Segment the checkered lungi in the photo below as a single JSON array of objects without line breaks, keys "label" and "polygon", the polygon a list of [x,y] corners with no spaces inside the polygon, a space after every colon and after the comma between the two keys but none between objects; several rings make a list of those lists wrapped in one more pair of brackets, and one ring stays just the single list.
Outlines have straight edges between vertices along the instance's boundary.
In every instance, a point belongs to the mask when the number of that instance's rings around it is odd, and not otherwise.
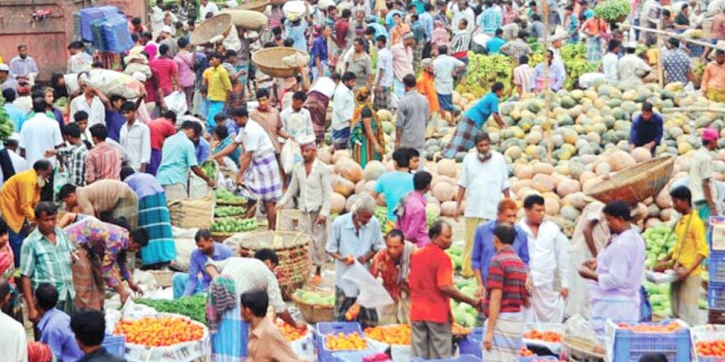
[{"label": "checkered lungi", "polygon": [[90,308],[92,309],[103,310],[105,293],[105,287],[104,280],[101,273],[101,264],[100,260],[92,255],[83,247],[76,247],[75,254],[78,260],[73,260],[71,267],[73,284],[76,292],[75,305],[77,310]]},{"label": "checkered lungi", "polygon": [[[216,362],[237,362],[247,356],[247,350],[249,326],[242,318],[239,298],[236,298],[236,304],[234,308],[222,312],[213,331],[210,329],[212,353],[212,360]],[[207,318],[209,318],[210,314],[217,313],[211,303],[211,294],[207,296]],[[229,281],[230,277],[222,275],[211,283],[220,283],[225,279]]]},{"label": "checkered lungi", "polygon": [[466,152],[475,146],[474,141],[475,137],[482,131],[478,128],[474,121],[469,118],[464,114],[459,120],[454,135],[442,153],[442,157],[447,158],[454,158],[458,152]]},{"label": "checkered lungi", "polygon": [[265,201],[275,201],[282,197],[282,181],[276,155],[273,149],[268,149],[255,154],[250,167],[246,171],[243,177],[244,181],[253,195],[244,195],[251,199]]},{"label": "checkered lungi", "polygon": [[149,236],[149,244],[140,250],[143,265],[148,265],[160,263],[167,263],[176,259],[176,253],[175,242],[173,238],[169,211],[164,193],[161,192],[156,194],[147,196],[143,198],[139,201],[139,214],[138,221],[139,227],[145,228]]},{"label": "checkered lungi", "polygon": [[[356,302],[357,298],[351,298],[346,296],[342,289],[335,287],[335,296],[336,298],[334,310],[334,319],[338,321],[346,321],[345,314]],[[373,327],[378,325],[378,319],[377,312],[375,309],[371,309],[360,307],[360,312],[356,320],[356,321],[360,323],[365,327]]]},{"label": "checkered lungi", "polygon": [[390,110],[390,99],[391,87],[381,87],[380,92],[376,86],[374,93],[374,105],[375,109],[381,110],[385,109],[386,110]]}]

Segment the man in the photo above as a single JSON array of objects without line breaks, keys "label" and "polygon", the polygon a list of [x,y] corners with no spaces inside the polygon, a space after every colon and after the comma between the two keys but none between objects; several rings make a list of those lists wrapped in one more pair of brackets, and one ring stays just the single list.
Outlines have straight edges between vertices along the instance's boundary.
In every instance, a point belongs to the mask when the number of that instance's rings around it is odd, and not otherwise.
[{"label": "man", "polygon": [[132,189],[120,180],[101,180],[90,185],[82,187],[78,187],[68,184],[64,185],[60,190],[58,194],[58,199],[64,203],[66,207],[66,212],[70,212],[81,213],[95,217],[104,221],[109,221],[122,217],[126,218],[131,230],[136,229],[138,217],[138,198]]},{"label": "man", "polygon": [[699,215],[701,220],[709,220],[711,216],[718,216],[718,210],[714,201],[717,200],[717,189],[715,184],[713,168],[713,157],[712,152],[717,149],[717,143],[719,136],[717,131],[710,128],[705,128],[702,133],[702,142],[703,146],[697,150],[694,154],[690,168],[689,179],[689,188],[691,192],[693,204]]},{"label": "man", "polygon": [[206,0],[201,0],[200,5],[200,14],[199,20],[200,18],[202,22],[208,18],[208,14],[212,14],[212,16],[216,15],[219,11],[218,7],[215,2]]},{"label": "man", "polygon": [[[525,217],[518,224],[527,236],[528,247],[531,260],[529,264],[530,272],[529,284],[531,284],[531,306],[526,312],[526,320],[530,323],[561,323],[564,317],[565,301],[569,293],[568,269],[569,265],[569,242],[556,224],[551,221],[544,220],[544,198],[538,195],[529,195],[524,201]],[[557,279],[559,285],[554,284]]]},{"label": "man", "polygon": [[[567,75],[562,61],[556,58],[553,50],[549,49],[546,53],[545,58],[545,62],[547,62],[549,67],[548,82],[549,89],[555,92],[562,89],[566,80]],[[529,90],[538,93],[536,94],[543,92],[545,88],[546,77],[544,63],[540,63],[535,67],[531,85]]]},{"label": "man", "polygon": [[176,129],[175,125],[177,117],[173,111],[165,111],[161,117],[151,121],[148,124],[150,143],[150,160],[148,165],[146,168],[146,172],[155,176],[162,161],[162,149],[166,139],[176,134]]},{"label": "man", "polygon": [[502,32],[502,38],[507,42],[515,40],[518,36],[520,31],[522,31],[525,20],[516,16],[512,22],[505,24],[501,26]]},{"label": "man", "polygon": [[454,108],[452,98],[454,83],[453,76],[465,70],[466,64],[463,62],[447,54],[449,48],[445,45],[438,46],[438,55],[433,63],[435,78],[435,87],[442,115],[452,125],[454,119],[453,114]]},{"label": "man", "polygon": [[[33,164],[37,161],[44,158],[46,151],[54,150],[62,145],[63,141],[58,122],[54,119],[49,118],[45,113],[45,109],[47,105],[43,98],[35,98],[33,101],[33,110],[36,114],[24,123],[20,133],[20,140],[19,144],[21,156],[25,158],[29,164]],[[54,156],[49,159],[55,167],[55,158]]]},{"label": "man", "polygon": [[46,283],[40,283],[35,291],[35,296],[36,304],[39,314],[39,320],[37,326],[40,337],[39,341],[49,346],[56,359],[60,362],[72,362],[80,359],[83,355],[76,342],[75,337],[70,327],[70,316],[64,312],[57,309],[56,307],[59,297],[58,292],[52,284]]},{"label": "man", "polygon": [[393,14],[393,19],[395,26],[391,28],[390,37],[391,45],[394,45],[402,41],[403,37],[407,34],[411,32],[411,28],[409,24],[404,23],[404,20],[402,14]]},{"label": "man", "polygon": [[[355,211],[337,217],[333,223],[331,232],[326,247],[326,251],[335,261],[335,291],[336,297],[334,313],[334,320],[344,321],[346,313],[356,304],[359,291],[356,284],[342,277],[356,261],[367,268],[369,262],[377,252],[385,247],[382,235],[381,227],[378,222],[373,216],[376,204],[372,198],[366,195],[362,195],[355,200]],[[377,326],[377,314],[375,309],[360,308],[360,312],[355,319],[365,326]]]},{"label": "man", "polygon": [[[120,142],[120,135],[121,129],[125,123],[125,118],[121,112],[121,106],[126,103],[126,99],[117,95],[113,95],[109,98],[99,91],[97,94],[99,98],[105,106],[105,125],[108,131],[108,137],[116,142]],[[88,114],[84,111],[77,111],[73,117],[76,122],[84,121],[86,123],[82,127],[85,140],[90,141],[92,137],[85,131],[88,127]],[[145,96],[145,89],[142,94],[136,101],[136,108],[138,108],[144,100]]]},{"label": "man", "polygon": [[602,58],[602,71],[605,75],[608,80],[616,81],[619,79],[618,70],[618,63],[619,59],[618,55],[620,52],[620,47],[621,43],[615,39],[611,39],[608,44],[608,51],[606,55]]},{"label": "man", "polygon": [[467,29],[468,25],[466,19],[461,19],[457,25],[459,30],[455,35],[450,43],[451,51],[452,56],[466,64],[468,64],[468,51],[470,50],[470,46],[472,35]]},{"label": "man", "polygon": [[479,101],[471,108],[465,112],[459,121],[452,139],[448,144],[441,155],[446,158],[454,158],[460,152],[466,152],[475,146],[477,137],[482,134],[481,128],[488,120],[492,116],[500,128],[506,127],[499,113],[498,106],[500,99],[503,95],[504,87],[501,82],[495,82],[491,89],[491,92]]},{"label": "man", "polygon": [[4,326],[0,331],[0,350],[2,350],[4,360],[10,362],[27,362],[27,332],[22,324],[3,312],[9,303],[11,298],[10,285],[6,279],[0,277],[0,322]]},{"label": "man", "polygon": [[[4,104],[3,107],[5,111],[9,116],[9,120],[13,122],[15,132],[20,132],[21,129],[27,114],[28,113],[18,107],[13,103],[16,98],[16,92],[15,88],[2,89],[2,96],[4,100]],[[3,66],[7,67],[8,66],[0,63],[0,76],[2,73],[2,68]]]},{"label": "man", "polygon": [[266,292],[259,290],[251,290],[243,293],[240,298],[241,310],[241,315],[244,321],[249,324],[248,354],[247,361],[266,361],[295,362],[299,360],[291,346],[279,330],[273,318],[268,315],[269,299]]},{"label": "man", "polygon": [[[166,45],[167,49],[166,54],[168,57],[172,59],[178,54],[179,50],[177,39],[174,38],[175,27],[166,25],[161,28],[161,32],[159,36],[161,40],[160,44],[159,53],[162,54],[161,47]],[[177,87],[179,86],[177,82]]]},{"label": "man", "polygon": [[408,149],[402,148],[398,148],[393,153],[392,157],[395,167],[394,171],[388,171],[382,174],[376,182],[374,190],[371,194],[373,198],[377,200],[379,194],[384,194],[388,212],[387,215],[389,225],[383,225],[384,228],[392,228],[395,224],[397,217],[395,210],[398,205],[405,195],[414,190],[413,183],[413,176],[410,172],[410,153]]},{"label": "man", "polygon": [[322,25],[318,36],[316,37],[314,42],[310,51],[310,55],[312,59],[312,69],[311,69],[313,80],[317,80],[318,78],[327,76],[329,72],[329,68],[328,39],[330,39],[332,35],[332,28],[327,25]]},{"label": "man", "polygon": [[503,39],[503,30],[500,28],[495,30],[495,36],[486,43],[486,47],[489,55],[501,54],[500,48],[505,44],[506,44],[506,40]]},{"label": "man", "polygon": [[590,322],[601,341],[605,341],[605,322],[610,319],[615,323],[636,324],[640,317],[640,295],[639,291],[644,272],[644,265],[646,257],[645,242],[631,224],[632,219],[629,206],[620,201],[615,201],[604,207],[603,212],[609,229],[613,237],[599,255],[594,259],[590,259],[582,264],[579,269],[579,274],[583,278],[591,281],[590,297],[592,308]]},{"label": "man", "polygon": [[426,208],[427,202],[424,196],[430,190],[430,186],[432,178],[431,174],[425,171],[415,172],[413,177],[414,191],[406,195],[402,205],[398,206],[396,212],[399,216],[395,227],[403,233],[405,240],[409,241],[419,247],[423,247],[429,243]]},{"label": "man", "polygon": [[335,43],[337,47],[338,51],[343,51],[349,47],[348,43],[348,39],[352,39],[348,34],[350,31],[350,18],[352,15],[350,9],[344,9],[341,13],[341,17],[335,21],[334,25]]},{"label": "man", "polygon": [[542,41],[546,31],[546,26],[541,19],[541,15],[537,14],[530,15],[531,21],[531,25],[530,23],[528,34],[532,37],[538,40],[538,41]]},{"label": "man", "polygon": [[34,210],[40,199],[40,191],[48,180],[53,174],[53,168],[50,162],[46,160],[39,160],[34,163],[33,169],[18,173],[5,182],[0,190],[0,210],[4,219],[7,223],[9,228],[9,242],[13,250],[15,267],[20,266],[21,258],[21,246],[30,231],[30,227],[36,222],[36,215]]},{"label": "man", "polygon": [[635,87],[638,85],[642,84],[642,79],[651,71],[651,67],[641,58],[635,54],[637,45],[635,42],[629,42],[624,45],[626,54],[621,58],[619,59],[618,66],[619,79],[625,82],[628,87],[630,86]]},{"label": "man", "polygon": [[[473,10],[468,6],[468,2],[465,0],[459,0],[454,4],[457,5],[457,9],[453,8],[453,16],[451,20],[451,25],[456,25],[460,23],[460,20],[465,19],[467,25],[465,29],[471,34],[473,33],[475,25],[475,14]],[[452,27],[453,36],[455,35],[463,29]]]},{"label": "man", "polygon": [[669,50],[663,59],[662,65],[664,72],[665,80],[665,84],[677,82],[684,84],[694,80],[694,74],[690,62],[689,56],[681,49],[679,40],[674,38],[669,38],[666,45]]},{"label": "man", "polygon": [[27,47],[24,43],[17,46],[18,55],[11,60],[10,65],[10,77],[14,79],[25,78],[32,82],[38,74],[39,70],[34,59],[27,54]]},{"label": "man", "polygon": [[663,119],[661,115],[653,112],[653,105],[647,101],[642,104],[642,108],[640,113],[634,116],[634,120],[629,134],[630,152],[637,147],[641,147],[645,148],[651,152],[654,157],[657,146],[660,144],[663,134]]},{"label": "man", "polygon": [[66,74],[79,74],[82,72],[91,70],[91,65],[93,62],[93,58],[89,54],[85,52],[85,45],[80,41],[74,41],[69,44],[67,48],[70,54],[68,61],[67,70]]},{"label": "man", "polygon": [[63,133],[69,145],[53,151],[46,151],[46,157],[57,153],[61,163],[67,171],[68,175],[68,183],[77,186],[85,186],[86,168],[86,159],[89,151],[85,143],[82,143],[80,127],[74,122],[63,127]]},{"label": "man", "polygon": [[687,3],[681,5],[681,9],[675,17],[674,22],[674,28],[681,32],[690,28],[689,11],[689,7]]},{"label": "man", "polygon": [[287,139],[289,137],[283,129],[283,123],[278,109],[270,105],[270,95],[268,89],[261,89],[256,92],[256,97],[258,105],[257,108],[249,113],[249,118],[261,126],[266,133],[273,146],[277,162],[280,162],[280,156],[282,148],[279,138]]},{"label": "man", "polygon": [[219,53],[212,53],[209,57],[209,67],[203,72],[202,79],[202,90],[206,89],[205,96],[207,107],[207,128],[212,130],[215,125],[214,116],[223,111],[224,105],[232,89],[231,82],[228,72],[222,65],[223,56]]},{"label": "man", "polygon": [[421,68],[422,70],[420,75],[416,82],[416,90],[427,99],[428,107],[428,112],[430,116],[428,129],[426,131],[426,137],[433,136],[434,132],[437,132],[437,121],[440,110],[440,106],[435,86],[435,77],[433,64],[433,60],[429,58],[421,60]]},{"label": "man", "polygon": [[310,112],[304,105],[307,99],[307,95],[303,91],[298,91],[293,94],[291,106],[286,108],[280,113],[280,117],[282,125],[282,130],[288,137],[286,142],[294,142],[299,144],[302,139],[315,136],[312,120]]},{"label": "man", "polygon": [[106,109],[102,100],[98,95],[100,91],[91,85],[86,75],[81,75],[78,82],[82,92],[80,96],[73,98],[70,103],[70,115],[74,116],[77,112],[82,111],[86,112],[88,116],[88,127],[91,127],[97,124],[106,124],[105,119]]},{"label": "man", "polygon": [[172,56],[169,53],[170,50],[168,45],[164,44],[159,46],[158,52],[159,52],[158,56],[149,62],[149,65],[158,84],[158,95],[161,107],[166,109],[164,99],[175,90],[180,90],[178,75],[178,67]]},{"label": "man", "polygon": [[673,316],[682,320],[691,325],[696,325],[700,324],[698,297],[701,286],[702,261],[709,256],[705,225],[692,206],[691,200],[692,196],[690,190],[684,186],[679,186],[669,192],[675,209],[682,217],[677,221],[674,230],[677,240],[672,252],[668,254],[666,258],[658,262],[656,270],[661,271],[668,269],[675,270],[678,280],[671,285],[670,298],[672,305]]},{"label": "man", "polygon": [[518,233],[511,224],[501,223],[494,227],[492,241],[497,255],[492,257],[487,280],[483,307],[484,313],[487,317],[483,342],[483,357],[488,361],[515,361],[524,344],[521,335],[526,331],[526,327],[522,311],[529,303],[526,289],[527,273],[526,265],[519,257],[512,246],[517,239]]},{"label": "man", "polygon": [[469,304],[478,309],[480,308],[478,299],[469,297],[457,290],[453,283],[453,269],[451,260],[444,251],[451,246],[452,231],[451,226],[444,221],[438,220],[430,228],[429,235],[431,242],[411,256],[409,278],[411,309],[410,316],[412,332],[411,336],[412,356],[424,359],[450,359],[452,348],[450,299]]},{"label": "man", "polygon": [[146,230],[150,239],[147,245],[141,248],[140,253],[142,263],[145,269],[154,269],[164,267],[176,259],[177,254],[171,226],[169,209],[163,188],[155,177],[147,173],[136,172],[128,166],[121,170],[121,180],[127,184],[135,193],[139,201],[138,206],[138,227]]},{"label": "man", "polygon": [[65,231],[56,227],[57,209],[53,202],[39,202],[34,211],[36,218],[37,228],[30,233],[22,244],[20,269],[21,277],[21,288],[28,310],[28,318],[34,323],[38,322],[40,317],[34,298],[34,292],[40,283],[51,283],[59,293],[58,302],[55,307],[71,315],[75,310],[74,305],[75,291],[72,281],[71,261],[72,257],[73,245]]},{"label": "man", "polygon": [[124,358],[113,355],[106,350],[102,345],[105,336],[106,324],[103,312],[91,309],[81,311],[71,317],[71,329],[75,336],[77,344],[85,356],[76,362],[125,362]]},{"label": "man", "polygon": [[287,36],[287,39],[292,39],[294,43],[293,47],[301,51],[307,52],[307,40],[305,36],[308,26],[307,21],[297,16],[297,14],[290,14],[287,19],[285,23],[285,32]]},{"label": "man", "polygon": [[[467,154],[463,160],[461,174],[458,184],[458,192],[456,197],[457,205],[456,217],[465,216],[465,243],[462,274],[466,277],[470,277],[474,275],[471,263],[474,236],[476,229],[481,223],[492,220],[496,217],[496,208],[503,195],[509,198],[509,186],[507,165],[502,154],[491,149],[490,138],[487,133],[483,132],[476,136],[475,141],[476,152]],[[463,202],[465,197],[466,203],[464,209]]]},{"label": "man", "polygon": [[701,86],[701,91],[709,100],[717,102],[725,102],[725,50],[717,49],[715,52],[715,61],[708,64],[702,77]]},{"label": "man", "polygon": [[175,272],[172,281],[174,295],[174,299],[195,295],[207,291],[212,278],[206,271],[204,267],[209,260],[220,261],[233,256],[233,252],[228,246],[214,241],[208,229],[199,229],[194,236],[197,248],[191,252],[188,273]]},{"label": "man", "polygon": [[353,51],[347,59],[345,70],[354,73],[356,77],[356,83],[355,90],[365,87],[371,89],[374,76],[372,66],[372,61],[365,48],[367,44],[363,38],[355,38],[353,42]]},{"label": "man", "polygon": [[350,126],[355,108],[355,103],[353,89],[356,83],[356,77],[354,73],[350,72],[343,73],[342,81],[337,86],[333,95],[332,116],[331,126],[332,130],[332,141],[335,150],[343,150],[349,147]]},{"label": "man", "polygon": [[385,36],[379,35],[376,39],[376,46],[378,50],[378,55],[377,74],[375,78],[375,108],[380,109],[390,109],[390,91],[393,86],[393,79],[394,75],[393,70],[393,53],[391,53],[387,46],[388,40]]},{"label": "man", "polygon": [[412,148],[418,150],[422,155],[425,139],[425,133],[427,122],[430,118],[428,101],[425,96],[418,93],[416,86],[416,79],[414,74],[408,74],[403,79],[406,90],[405,94],[399,101],[396,116],[396,128],[395,149],[406,148]]},{"label": "man", "polygon": [[472,259],[471,266],[474,272],[478,287],[478,295],[483,298],[487,297],[485,292],[489,286],[488,282],[489,278],[489,268],[492,264],[492,260],[498,251],[495,247],[495,230],[501,225],[510,225],[513,229],[515,235],[512,243],[508,243],[519,259],[528,267],[529,261],[529,255],[528,244],[525,232],[517,225],[515,225],[516,219],[517,207],[516,202],[508,198],[501,200],[498,204],[498,213],[496,219],[483,223],[476,229],[472,254]]},{"label": "man", "polygon": [[120,177],[120,171],[123,157],[122,152],[106,141],[108,133],[106,126],[102,124],[97,124],[89,128],[94,146],[86,156],[86,172],[85,181],[88,186],[98,180],[118,180]]},{"label": "man", "polygon": [[29,168],[27,161],[17,153],[19,139],[19,135],[17,133],[13,133],[4,141],[4,148],[0,152],[0,189],[4,183],[16,174],[28,170]]},{"label": "man", "polygon": [[149,127],[136,119],[136,105],[132,102],[126,102],[121,106],[121,111],[126,121],[120,132],[120,143],[124,148],[129,158],[129,166],[135,170],[141,172],[145,172],[146,168],[150,161],[151,152]]},{"label": "man", "polygon": [[485,4],[486,8],[480,16],[479,24],[476,24],[481,27],[481,32],[491,37],[495,34],[493,33],[502,27],[503,22],[502,15],[501,11],[494,7],[494,1],[488,0]]},{"label": "man", "polygon": [[413,244],[405,241],[403,233],[397,229],[393,229],[385,238],[386,249],[378,251],[371,261],[370,272],[374,278],[381,277],[383,286],[393,299],[394,303],[390,305],[381,308],[380,325],[395,324],[408,324],[410,321],[410,290],[408,282],[410,267],[410,259],[417,247]]},{"label": "man", "polygon": [[[522,56],[529,56],[532,52],[531,48],[527,41],[528,35],[525,31],[519,31],[516,39],[510,40],[505,44],[500,47],[500,52],[513,58],[518,60]],[[529,88],[524,88],[527,90]]]},{"label": "man", "polygon": [[403,37],[403,41],[390,47],[393,60],[393,72],[394,76],[393,83],[393,89],[395,96],[399,99],[404,95],[405,87],[404,89],[403,78],[409,74],[415,74],[413,66],[414,55],[413,48],[415,44],[415,38],[412,33],[408,33]]},{"label": "man", "polygon": [[529,64],[529,56],[523,55],[518,58],[519,64],[518,66],[514,68],[513,75],[513,80],[512,82],[516,89],[519,97],[523,96],[523,92],[528,92],[532,83],[533,79],[534,70]]},{"label": "man", "polygon": [[205,180],[210,187],[214,187],[216,183],[215,180],[206,175],[199,167],[195,152],[195,148],[192,140],[198,139],[201,135],[197,133],[197,129],[194,121],[184,121],[179,132],[165,140],[162,150],[162,160],[158,169],[157,175],[157,179],[163,188],[167,199],[171,202],[188,198],[189,168],[196,175]]},{"label": "man", "polygon": [[[199,66],[197,60],[196,61],[197,55],[191,48],[189,40],[186,38],[179,38],[176,42],[179,52],[174,56],[174,60],[177,65],[178,70],[179,86],[186,96],[187,106],[193,105],[193,101],[197,77],[195,69]],[[188,0],[187,4],[193,4],[194,2]]]},{"label": "man", "polygon": [[325,251],[329,229],[328,219],[330,214],[332,191],[331,171],[328,166],[317,159],[317,147],[313,136],[308,136],[300,141],[303,163],[295,165],[289,187],[277,206],[278,211],[295,196],[297,207],[303,214],[301,222],[305,234],[311,236],[313,241],[311,250],[313,263],[316,267],[315,275],[312,280],[312,284],[319,284],[321,280],[321,270],[328,258]]},{"label": "man", "polygon": [[275,150],[269,135],[259,123],[250,120],[246,108],[239,108],[233,111],[232,117],[240,129],[233,143],[223,150],[212,157],[218,161],[230,154],[236,149],[243,145],[244,149],[240,161],[239,171],[236,178],[237,185],[246,187],[241,190],[248,199],[247,210],[253,210],[257,201],[262,203],[267,213],[268,223],[270,230],[274,230],[276,223],[276,201],[282,197],[282,178],[275,154]]},{"label": "man", "polygon": [[[0,88],[2,91],[9,90],[9,89],[15,91],[18,87],[18,81],[14,78],[10,77],[9,72],[10,74],[10,67],[6,64],[0,64]],[[8,102],[7,99],[6,97],[6,102]]]}]

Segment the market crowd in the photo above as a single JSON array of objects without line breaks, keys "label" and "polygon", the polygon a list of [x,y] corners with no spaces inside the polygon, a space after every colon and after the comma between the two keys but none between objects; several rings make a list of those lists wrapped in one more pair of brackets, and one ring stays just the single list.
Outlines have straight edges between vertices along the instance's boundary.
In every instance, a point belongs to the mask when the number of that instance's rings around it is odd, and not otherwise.
[{"label": "market crowd", "polygon": [[[619,202],[590,204],[584,211],[570,240],[544,215],[545,199],[534,194],[523,200],[523,217],[517,220],[518,204],[510,198],[506,158],[493,148],[485,124],[491,120],[504,127],[498,105],[504,98],[561,89],[568,75],[559,50],[565,43],[585,43],[589,62],[601,64],[593,78],[633,83],[655,82],[687,84],[714,101],[725,101],[725,8],[724,1],[679,3],[651,0],[633,2],[633,12],[624,22],[654,29],[659,21],[675,35],[706,25],[714,50],[672,37],[656,46],[657,37],[597,18],[592,1],[549,1],[546,20],[543,3],[500,0],[447,2],[360,0],[301,2],[303,10],[285,11],[281,5],[267,6],[268,26],[259,32],[234,26],[214,45],[192,46],[189,36],[200,23],[237,3],[181,0],[173,7],[159,0],[150,8],[150,18],[128,21],[135,47],[118,56],[120,71],[144,85],[135,99],[102,92],[89,73],[103,67],[91,43],[70,42],[67,71],[52,74],[33,58],[34,49],[18,43],[16,55],[0,65],[3,110],[15,129],[0,151],[0,323],[0,349],[9,361],[119,361],[101,346],[105,324],[102,313],[109,288],[123,301],[143,291],[133,277],[133,264],[145,270],[165,269],[177,258],[168,204],[190,198],[198,187],[224,187],[249,199],[248,210],[263,215],[273,231],[279,209],[294,208],[302,211],[305,232],[312,237],[313,284],[320,283],[324,264],[333,259],[335,272],[335,318],[343,321],[350,310],[363,325],[411,323],[413,356],[429,359],[451,356],[450,298],[474,306],[486,321],[483,348],[485,361],[513,361],[521,347],[525,323],[559,323],[578,314],[590,320],[596,334],[602,336],[606,319],[632,324],[650,317],[643,288],[645,247],[632,206]],[[217,317],[213,346],[216,360],[298,360],[266,313],[269,304],[287,324],[303,326],[288,313],[274,271],[280,260],[273,250],[261,249],[251,258],[240,258],[203,228],[197,231],[188,273],[177,273],[173,280],[174,298],[215,291],[209,305]],[[717,148],[718,134],[705,131],[687,183],[670,191],[676,211],[684,216],[676,226],[677,247],[657,268],[675,268],[678,280],[673,291],[673,315],[697,326],[697,302],[702,262],[708,255],[704,219],[719,214],[710,152]],[[438,157],[453,158],[465,152],[455,201],[465,226],[462,277],[475,278],[478,290],[473,298],[454,288],[452,262],[444,251],[452,245],[452,224],[442,220],[427,224],[425,195],[431,190],[432,175],[425,171],[425,140],[438,135],[440,121],[455,126],[455,133]],[[332,174],[316,153],[328,145],[349,152],[360,166],[389,157],[395,166],[380,177],[370,195],[356,198],[352,212],[331,218]],[[453,103],[455,85],[465,85],[470,53],[503,54],[516,63],[510,83],[494,82],[487,94],[464,112]],[[310,60],[293,78],[277,78],[265,74],[250,60],[254,51],[289,46],[308,53]],[[358,287],[341,276],[355,263],[364,264],[392,296],[393,305],[377,310],[357,306]],[[647,102],[633,122],[629,143],[655,151],[662,138],[663,118]],[[394,150],[385,142],[381,110],[395,115]],[[383,194],[388,211],[386,225],[373,218],[377,197]],[[210,161],[229,171],[226,179],[204,173],[201,166]],[[544,62],[533,67],[528,64],[546,37],[550,47],[543,50]],[[708,62],[700,79],[695,78],[691,60],[700,57]],[[32,325],[36,342],[27,343],[24,322]],[[652,8],[661,9],[660,18],[651,18]],[[229,297],[236,302],[224,306],[221,297]]]}]

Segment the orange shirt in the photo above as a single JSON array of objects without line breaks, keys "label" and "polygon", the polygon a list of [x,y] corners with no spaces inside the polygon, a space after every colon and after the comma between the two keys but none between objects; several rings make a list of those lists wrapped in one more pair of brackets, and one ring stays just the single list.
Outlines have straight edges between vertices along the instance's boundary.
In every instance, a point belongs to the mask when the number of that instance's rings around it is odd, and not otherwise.
[{"label": "orange shirt", "polygon": [[435,90],[434,76],[427,72],[423,71],[419,77],[417,81],[416,87],[419,93],[423,95],[428,99],[429,107],[429,112],[432,114],[440,111],[440,107],[437,94]]},{"label": "orange shirt", "polygon": [[450,319],[450,298],[444,295],[438,288],[445,286],[453,286],[453,268],[451,260],[447,254],[437,245],[430,243],[411,256],[409,277],[411,309],[410,316],[410,321],[425,321],[437,323],[447,323]]},{"label": "orange shirt", "polygon": [[37,172],[33,169],[30,170],[18,173],[7,180],[5,182],[0,190],[0,210],[10,229],[15,233],[19,233],[23,226],[26,220],[33,223],[35,220],[34,208],[40,200],[40,189],[37,183]]},{"label": "orange shirt", "polygon": [[393,45],[398,43],[402,40],[404,35],[410,32],[411,30],[410,26],[404,23],[401,23],[401,24],[394,27],[391,31],[391,43],[389,44]]}]

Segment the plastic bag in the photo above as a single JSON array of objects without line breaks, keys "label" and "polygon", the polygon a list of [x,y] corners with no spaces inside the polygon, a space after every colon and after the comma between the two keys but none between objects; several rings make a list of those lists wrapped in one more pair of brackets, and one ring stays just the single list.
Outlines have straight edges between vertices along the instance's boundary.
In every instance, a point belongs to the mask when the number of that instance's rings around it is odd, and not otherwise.
[{"label": "plastic bag", "polygon": [[182,115],[186,113],[188,107],[184,93],[179,91],[175,91],[170,94],[164,98],[165,104],[166,102],[167,109],[174,112],[178,115]]},{"label": "plastic bag", "polygon": [[387,291],[378,280],[375,279],[365,267],[356,260],[354,264],[349,267],[342,277],[356,284],[359,289],[359,294],[357,298],[357,303],[363,307],[369,309],[381,307],[393,304],[393,300]]},{"label": "plastic bag", "polygon": [[284,144],[280,156],[281,163],[284,170],[287,175],[291,174],[293,170],[295,165],[302,162],[301,151],[300,147],[298,143],[292,140],[287,140]]}]

